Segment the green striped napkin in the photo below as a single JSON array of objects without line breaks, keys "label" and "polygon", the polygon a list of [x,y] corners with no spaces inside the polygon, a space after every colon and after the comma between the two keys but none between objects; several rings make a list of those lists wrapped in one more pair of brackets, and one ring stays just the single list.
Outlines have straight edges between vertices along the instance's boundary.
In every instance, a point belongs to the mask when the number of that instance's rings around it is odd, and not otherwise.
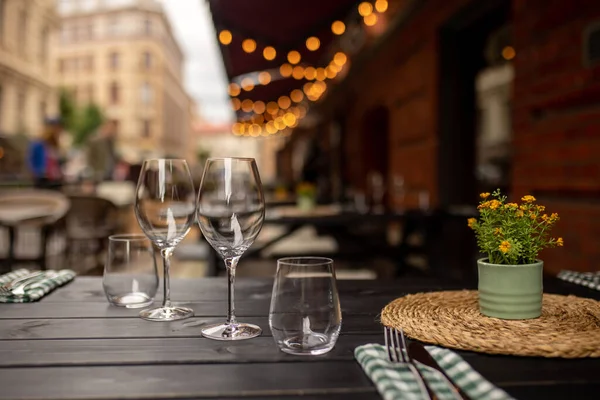
[{"label": "green striped napkin", "polygon": [[562,270],[557,276],[558,278],[568,282],[588,287],[589,288],[597,290],[600,290],[600,272],[579,272],[566,270]]},{"label": "green striped napkin", "polygon": [[[25,289],[25,295],[19,297],[12,295],[0,295],[0,302],[5,303],[24,303],[37,301],[57,287],[62,286],[74,279],[76,275],[74,271],[66,269],[55,272],[59,275],[57,275],[41,279],[30,285]],[[30,273],[30,271],[26,269],[20,269],[0,276],[0,285],[8,283],[15,279],[22,277]],[[51,273],[56,271],[46,271]]]},{"label": "green striped napkin", "polygon": [[[389,362],[385,347],[378,344],[366,344],[355,349],[355,357],[365,372],[374,383],[382,397],[386,400],[422,400],[424,397],[420,390],[418,382],[407,366]],[[472,400],[508,400],[514,399],[502,390],[496,387],[471,368],[472,367],[453,351],[435,346],[426,346],[427,350],[452,380],[456,386],[460,387]],[[455,400],[454,393],[441,376],[440,372],[417,362],[420,371],[428,383],[430,388],[435,392],[439,400]]]}]

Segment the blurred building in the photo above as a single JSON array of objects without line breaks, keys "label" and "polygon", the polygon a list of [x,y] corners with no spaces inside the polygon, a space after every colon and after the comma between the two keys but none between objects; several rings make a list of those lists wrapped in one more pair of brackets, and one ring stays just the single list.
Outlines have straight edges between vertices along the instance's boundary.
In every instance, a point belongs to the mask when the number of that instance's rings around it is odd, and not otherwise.
[{"label": "blurred building", "polygon": [[14,135],[18,133],[33,136],[38,135],[45,116],[56,113],[57,105],[57,98],[52,78],[50,33],[58,27],[58,18],[55,12],[55,0],[1,0],[0,5],[0,135]]},{"label": "blurred building", "polygon": [[59,5],[61,27],[54,64],[57,71],[59,84],[69,90],[79,103],[86,102],[98,104],[103,110],[106,117],[117,121],[119,129],[118,150],[128,161],[137,161],[148,156],[185,156],[188,146],[192,103],[183,86],[182,67],[184,56],[174,36],[169,22],[160,4],[155,0],[60,0]]}]

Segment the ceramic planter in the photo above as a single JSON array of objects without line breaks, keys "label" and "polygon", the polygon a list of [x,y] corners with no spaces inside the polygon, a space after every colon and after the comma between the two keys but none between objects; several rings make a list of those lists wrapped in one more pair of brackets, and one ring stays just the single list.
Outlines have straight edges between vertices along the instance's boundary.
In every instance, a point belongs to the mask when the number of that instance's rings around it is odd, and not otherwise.
[{"label": "ceramic planter", "polygon": [[310,211],[315,208],[315,201],[314,197],[310,196],[302,196],[302,195],[297,197],[297,205],[300,210],[305,211]]},{"label": "ceramic planter", "polygon": [[542,305],[543,285],[542,281],[543,273],[543,260],[532,264],[518,265],[503,265],[487,263],[487,259],[479,259],[478,268],[479,284],[478,282],[480,312],[486,316],[509,320],[532,319],[541,316]]}]

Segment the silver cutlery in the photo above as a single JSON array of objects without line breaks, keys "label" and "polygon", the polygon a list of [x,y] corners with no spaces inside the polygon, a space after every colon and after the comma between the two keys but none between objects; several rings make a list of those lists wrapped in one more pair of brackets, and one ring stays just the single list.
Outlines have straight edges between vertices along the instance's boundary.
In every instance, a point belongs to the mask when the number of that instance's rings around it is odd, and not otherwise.
[{"label": "silver cutlery", "polygon": [[455,398],[463,400],[467,400],[470,398],[456,385],[455,385],[445,371],[429,353],[422,344],[414,341],[411,341],[407,347],[408,353],[412,359],[438,371],[441,373],[440,377],[444,379],[449,387],[453,390]]},{"label": "silver cutlery", "polygon": [[10,290],[10,292],[13,296],[20,297],[25,296],[25,289],[30,285],[40,281],[41,280],[54,277],[58,275],[57,273],[53,272],[44,272],[44,273],[29,280],[25,282]]},{"label": "silver cutlery", "polygon": [[5,295],[10,294],[12,289],[16,286],[24,283],[32,279],[34,279],[46,273],[44,271],[37,271],[13,280],[12,281],[2,285],[0,285],[0,295]]},{"label": "silver cutlery", "polygon": [[403,350],[407,347],[404,341],[404,336],[402,333],[402,341],[401,339],[398,330],[384,326],[385,345],[388,355],[389,361],[393,363],[400,363],[406,365],[416,379],[420,390],[424,397],[429,400],[434,400],[436,397],[432,390],[427,385],[425,380],[414,363],[411,360],[408,356],[408,352]]}]

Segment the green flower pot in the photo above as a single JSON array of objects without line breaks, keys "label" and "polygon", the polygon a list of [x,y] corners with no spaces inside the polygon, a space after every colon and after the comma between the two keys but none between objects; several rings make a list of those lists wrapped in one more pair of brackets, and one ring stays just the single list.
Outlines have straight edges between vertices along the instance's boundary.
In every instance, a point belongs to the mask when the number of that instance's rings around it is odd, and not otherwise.
[{"label": "green flower pot", "polygon": [[316,204],[315,199],[314,197],[308,196],[298,196],[297,201],[297,207],[301,210],[306,212],[310,211],[314,209]]},{"label": "green flower pot", "polygon": [[489,317],[511,320],[530,319],[537,318],[541,315],[542,305],[543,285],[542,281],[543,273],[543,260],[532,264],[518,265],[503,265],[487,263],[487,259],[479,259],[478,268],[479,284],[478,282],[480,312]]}]

